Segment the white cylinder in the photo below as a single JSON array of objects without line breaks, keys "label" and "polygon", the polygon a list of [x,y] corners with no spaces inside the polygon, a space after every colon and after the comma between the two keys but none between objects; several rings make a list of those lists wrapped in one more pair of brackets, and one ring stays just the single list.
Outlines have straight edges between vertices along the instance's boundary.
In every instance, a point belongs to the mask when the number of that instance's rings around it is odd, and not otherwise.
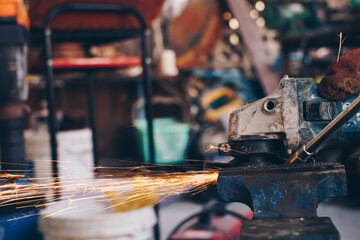
[{"label": "white cylinder", "polygon": [[168,49],[162,51],[160,59],[160,71],[161,75],[166,76],[177,76],[178,74],[178,69],[176,65],[176,55],[175,51]]},{"label": "white cylinder", "polygon": [[45,217],[55,212],[55,213],[60,209],[66,208],[66,202],[51,206],[41,212],[41,216],[39,219],[39,229],[44,235],[45,240],[152,240],[152,229],[156,221],[156,217],[153,208],[147,207],[131,211],[118,213],[101,211],[97,210],[93,203],[86,203],[86,201],[81,203],[80,208],[89,209],[85,212],[79,213],[79,209],[76,211],[69,211],[65,214],[56,214],[49,217]]}]

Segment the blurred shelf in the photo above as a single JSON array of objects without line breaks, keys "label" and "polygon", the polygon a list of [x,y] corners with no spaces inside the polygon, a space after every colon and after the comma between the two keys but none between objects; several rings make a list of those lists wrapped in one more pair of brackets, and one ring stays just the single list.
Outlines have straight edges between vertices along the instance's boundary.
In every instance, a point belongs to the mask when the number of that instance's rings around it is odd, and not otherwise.
[{"label": "blurred shelf", "polygon": [[[52,36],[53,42],[79,42],[86,43],[90,45],[104,43],[114,41],[120,41],[126,39],[134,38],[136,37],[140,37],[140,31],[136,29],[128,29],[124,30],[114,30],[110,31],[104,30],[80,31],[52,31]],[[32,45],[42,44],[44,40],[43,35],[43,30],[39,29],[31,29],[30,36],[30,41]]]}]

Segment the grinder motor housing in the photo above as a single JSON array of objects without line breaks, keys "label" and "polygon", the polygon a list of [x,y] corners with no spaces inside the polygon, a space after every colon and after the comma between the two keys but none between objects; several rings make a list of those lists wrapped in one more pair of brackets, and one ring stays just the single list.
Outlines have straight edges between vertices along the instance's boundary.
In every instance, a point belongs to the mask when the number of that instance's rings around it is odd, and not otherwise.
[{"label": "grinder motor housing", "polygon": [[[312,139],[332,120],[348,106],[358,96],[354,96],[342,101],[329,101],[318,96],[318,85],[312,78],[290,78],[286,76],[281,80],[278,89],[271,94],[255,102],[250,103],[239,109],[231,113],[230,117],[228,143],[219,144],[219,153],[225,155],[232,155],[246,165],[265,165],[277,163],[283,163],[286,158]],[[326,141],[326,148],[336,148],[353,145],[360,141],[360,114],[359,112]]]}]

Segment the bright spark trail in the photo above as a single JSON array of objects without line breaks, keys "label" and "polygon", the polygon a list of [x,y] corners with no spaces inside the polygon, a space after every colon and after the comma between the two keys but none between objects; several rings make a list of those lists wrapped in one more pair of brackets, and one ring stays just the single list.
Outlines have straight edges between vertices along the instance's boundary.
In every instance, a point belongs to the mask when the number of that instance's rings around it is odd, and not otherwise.
[{"label": "bright spark trail", "polygon": [[[154,205],[169,197],[178,195],[183,193],[194,194],[206,190],[209,185],[216,184],[218,176],[218,170],[211,170],[180,172],[167,172],[156,170],[148,170],[147,167],[135,167],[125,170],[117,169],[109,171],[95,178],[79,180],[68,180],[60,178],[60,201],[66,201],[68,204],[57,212],[47,215],[51,216],[69,211],[76,212],[76,203],[85,200],[93,200],[99,202],[107,203],[106,208],[113,208],[127,210],[131,204],[138,203],[142,206],[149,206]],[[4,173],[0,177],[8,180],[0,185],[0,209],[8,207],[15,207],[18,209],[25,209],[28,207],[33,207],[37,209],[56,204],[54,193],[55,184],[51,182],[45,183],[37,183],[43,179],[29,178],[26,183],[17,183],[8,179],[19,177],[19,176]],[[46,196],[46,202],[39,203],[39,195]],[[140,170],[140,172],[134,172],[134,170]]]}]

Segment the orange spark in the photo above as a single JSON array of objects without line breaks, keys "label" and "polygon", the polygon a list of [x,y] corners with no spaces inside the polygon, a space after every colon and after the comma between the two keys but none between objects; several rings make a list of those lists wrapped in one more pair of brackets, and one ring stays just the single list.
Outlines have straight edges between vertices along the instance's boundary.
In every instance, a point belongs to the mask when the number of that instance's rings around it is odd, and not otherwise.
[{"label": "orange spark", "polygon": [[[13,205],[18,208],[35,207],[41,208],[47,206],[57,204],[54,200],[54,189],[59,188],[61,192],[60,199],[66,201],[68,204],[53,214],[46,215],[51,216],[58,214],[63,214],[69,210],[73,211],[82,211],[76,209],[76,204],[84,200],[92,200],[104,203],[104,209],[110,208],[119,209],[125,209],[129,210],[129,205],[138,207],[145,206],[154,205],[166,198],[184,193],[195,194],[205,190],[208,185],[212,184],[216,184],[218,176],[218,170],[212,170],[181,172],[168,172],[152,170],[148,170],[147,167],[132,167],[125,171],[117,169],[110,173],[106,172],[106,178],[98,178],[79,180],[69,180],[60,178],[58,187],[51,183],[36,183],[40,179],[33,178],[27,183],[23,184],[7,183],[0,186],[0,208]],[[44,195],[48,201],[47,203],[39,202],[39,195]],[[140,169],[140,173],[132,172]],[[20,201],[22,205],[19,205]]]}]

